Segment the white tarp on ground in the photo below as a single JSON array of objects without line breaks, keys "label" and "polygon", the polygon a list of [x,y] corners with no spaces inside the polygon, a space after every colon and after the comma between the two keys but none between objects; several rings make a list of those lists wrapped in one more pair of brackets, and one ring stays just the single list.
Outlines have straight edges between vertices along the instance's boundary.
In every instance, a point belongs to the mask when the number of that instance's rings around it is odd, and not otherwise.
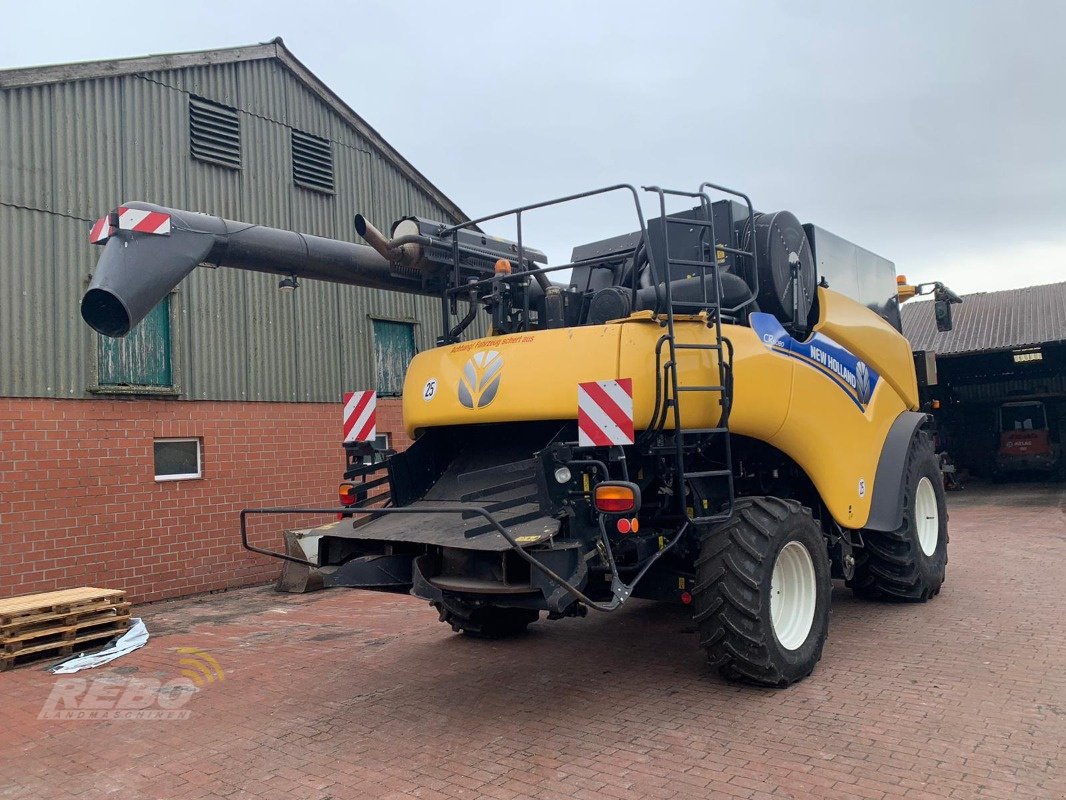
[{"label": "white tarp on ground", "polygon": [[54,674],[67,674],[76,672],[83,669],[93,668],[105,664],[144,646],[148,642],[149,634],[141,618],[133,618],[130,629],[113,643],[102,650],[95,653],[74,657],[51,668],[50,672]]}]

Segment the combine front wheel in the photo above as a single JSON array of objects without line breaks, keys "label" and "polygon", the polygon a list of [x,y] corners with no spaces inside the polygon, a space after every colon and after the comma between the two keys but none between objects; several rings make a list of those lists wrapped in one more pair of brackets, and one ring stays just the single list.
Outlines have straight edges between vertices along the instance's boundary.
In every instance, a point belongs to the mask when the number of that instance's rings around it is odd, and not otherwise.
[{"label": "combine front wheel", "polygon": [[854,575],[849,583],[856,595],[870,599],[886,599],[918,602],[927,600],[939,593],[946,571],[948,535],[944,488],[938,461],[928,434],[920,431],[912,442],[906,465],[902,525],[893,532],[863,531],[864,548],[857,552],[859,559]]},{"label": "combine front wheel", "polygon": [[797,502],[768,497],[738,499],[733,518],[704,537],[697,565],[698,579],[693,591],[696,621],[701,643],[711,661],[725,678],[770,686],[783,687],[808,675],[819,660],[828,629],[831,586],[830,566],[825,541],[810,512]]}]

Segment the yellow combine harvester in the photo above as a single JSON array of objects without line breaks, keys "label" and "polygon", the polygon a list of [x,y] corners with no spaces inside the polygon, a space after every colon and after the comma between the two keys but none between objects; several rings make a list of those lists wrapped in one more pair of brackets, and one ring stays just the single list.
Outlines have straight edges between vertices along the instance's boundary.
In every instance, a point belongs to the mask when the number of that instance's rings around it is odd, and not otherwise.
[{"label": "yellow combine harvester", "polygon": [[[812,672],[828,631],[831,577],[843,578],[862,597],[925,601],[939,592],[947,563],[947,516],[940,473],[920,406],[913,354],[899,330],[896,276],[893,264],[785,212],[757,213],[745,195],[707,183],[692,193],[649,188],[659,216],[646,221],[636,188],[623,184],[452,225],[411,217],[396,222],[387,238],[360,216],[355,223],[368,247],[140,203],[127,203],[96,224],[91,239],[106,246],[81,309],[86,322],[105,336],[123,336],[199,263],[280,274],[289,287],[304,277],[440,296],[444,323],[437,347],[414,357],[402,392],[405,424],[415,443],[403,453],[374,453],[371,392],[348,398],[348,468],[341,490],[341,519],[291,539],[284,554],[250,545],[244,525],[249,514],[288,513],[294,509],[248,509],[241,518],[244,545],[301,566],[305,579],[323,585],[407,591],[430,602],[455,630],[486,638],[519,633],[546,612],[549,619],[617,609],[633,596],[691,605],[702,646],[724,676],[767,685],[784,686]],[[571,263],[552,266],[522,240],[522,221],[544,206],[613,192],[633,199],[637,230],[574,248]],[[507,216],[518,222],[514,242],[488,237],[476,226]],[[488,337],[462,340],[480,311],[488,315]]]}]

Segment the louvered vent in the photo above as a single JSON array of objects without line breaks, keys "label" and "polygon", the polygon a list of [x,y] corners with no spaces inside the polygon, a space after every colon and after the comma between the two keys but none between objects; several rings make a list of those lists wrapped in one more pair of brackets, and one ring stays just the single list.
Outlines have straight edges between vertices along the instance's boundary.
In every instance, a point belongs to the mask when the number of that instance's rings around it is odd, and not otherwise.
[{"label": "louvered vent", "polygon": [[190,94],[189,101],[189,111],[191,154],[194,158],[232,169],[241,169],[241,151],[239,118],[237,110]]},{"label": "louvered vent", "polygon": [[291,138],[293,178],[295,184],[310,189],[330,194],[334,193],[334,175],[332,150],[329,140],[293,129]]}]

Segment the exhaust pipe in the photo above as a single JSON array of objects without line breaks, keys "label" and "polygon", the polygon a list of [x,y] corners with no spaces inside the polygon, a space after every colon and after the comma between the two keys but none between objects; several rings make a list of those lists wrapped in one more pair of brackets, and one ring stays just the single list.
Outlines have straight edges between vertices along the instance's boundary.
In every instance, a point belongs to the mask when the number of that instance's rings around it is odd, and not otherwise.
[{"label": "exhaust pipe", "polygon": [[384,258],[392,260],[389,240],[371,223],[361,214],[355,214],[354,223],[357,232],[362,238],[366,240],[368,245]]},{"label": "exhaust pipe", "polygon": [[[372,247],[246,223],[140,202],[129,202],[122,208],[170,215],[170,235],[156,235],[121,229],[109,237],[81,304],[82,317],[94,330],[108,337],[126,336],[163,298],[200,264],[323,280],[348,285],[437,296],[438,292],[426,289],[421,280],[393,273],[388,255]],[[372,230],[385,242],[385,238],[368,223],[368,232]]]},{"label": "exhaust pipe", "polygon": [[354,221],[356,231],[378,253],[392,263],[407,267],[416,267],[428,271],[430,266],[423,262],[421,242],[424,238],[419,233],[417,224],[411,220],[402,220],[394,226],[393,232],[394,238],[390,240],[361,214],[356,214]]}]

